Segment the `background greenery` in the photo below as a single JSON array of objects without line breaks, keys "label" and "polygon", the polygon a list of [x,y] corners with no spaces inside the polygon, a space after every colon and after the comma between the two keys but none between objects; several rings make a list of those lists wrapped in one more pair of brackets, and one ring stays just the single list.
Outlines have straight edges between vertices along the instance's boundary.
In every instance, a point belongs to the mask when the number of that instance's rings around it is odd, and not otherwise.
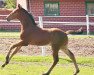
[{"label": "background greenery", "polygon": [[16,6],[16,0],[5,0],[5,8],[12,9],[14,9]]}]

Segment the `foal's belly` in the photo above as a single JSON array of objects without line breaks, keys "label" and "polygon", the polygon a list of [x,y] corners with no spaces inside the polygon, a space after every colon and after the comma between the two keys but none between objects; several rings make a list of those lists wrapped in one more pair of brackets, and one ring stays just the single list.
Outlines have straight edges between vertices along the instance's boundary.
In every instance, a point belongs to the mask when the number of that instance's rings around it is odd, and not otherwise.
[{"label": "foal's belly", "polygon": [[36,45],[41,46],[49,44],[51,40],[50,39],[52,38],[45,36],[37,36],[35,37],[31,37],[30,42],[31,45]]},{"label": "foal's belly", "polygon": [[46,45],[50,43],[50,41],[44,40],[46,41],[41,40],[43,41],[31,41],[30,44],[33,45],[41,46]]}]

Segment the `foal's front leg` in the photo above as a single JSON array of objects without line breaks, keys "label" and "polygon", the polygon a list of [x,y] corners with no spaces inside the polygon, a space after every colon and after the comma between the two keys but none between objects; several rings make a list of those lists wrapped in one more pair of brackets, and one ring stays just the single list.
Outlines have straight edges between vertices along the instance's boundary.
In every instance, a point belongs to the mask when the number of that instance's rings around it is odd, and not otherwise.
[{"label": "foal's front leg", "polygon": [[[5,63],[2,65],[2,67],[5,67],[5,65],[7,65],[9,63],[10,59],[14,56],[14,54],[16,54],[20,50],[21,46],[24,44],[23,41],[20,42],[16,44],[14,44],[13,46],[12,45],[6,57],[6,60]],[[13,53],[11,54],[11,57],[10,54],[13,49],[16,48]],[[17,47],[17,48],[16,47]]]}]

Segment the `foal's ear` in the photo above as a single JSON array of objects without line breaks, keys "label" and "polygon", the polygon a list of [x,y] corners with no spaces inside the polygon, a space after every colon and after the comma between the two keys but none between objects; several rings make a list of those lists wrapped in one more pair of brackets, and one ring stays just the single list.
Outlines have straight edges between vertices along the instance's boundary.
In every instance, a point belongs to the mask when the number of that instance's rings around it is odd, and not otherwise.
[{"label": "foal's ear", "polygon": [[19,3],[17,7],[20,9],[22,8],[22,7]]}]

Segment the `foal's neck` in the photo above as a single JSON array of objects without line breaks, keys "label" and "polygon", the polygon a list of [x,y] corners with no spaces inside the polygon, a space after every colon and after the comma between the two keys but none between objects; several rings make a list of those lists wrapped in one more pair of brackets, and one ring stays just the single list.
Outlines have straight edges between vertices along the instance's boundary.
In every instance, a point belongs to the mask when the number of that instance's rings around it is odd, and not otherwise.
[{"label": "foal's neck", "polygon": [[34,25],[31,19],[27,14],[24,14],[20,17],[22,18],[19,18],[20,21],[22,26],[20,27],[23,29],[31,28],[35,28],[36,27],[35,23]]}]

